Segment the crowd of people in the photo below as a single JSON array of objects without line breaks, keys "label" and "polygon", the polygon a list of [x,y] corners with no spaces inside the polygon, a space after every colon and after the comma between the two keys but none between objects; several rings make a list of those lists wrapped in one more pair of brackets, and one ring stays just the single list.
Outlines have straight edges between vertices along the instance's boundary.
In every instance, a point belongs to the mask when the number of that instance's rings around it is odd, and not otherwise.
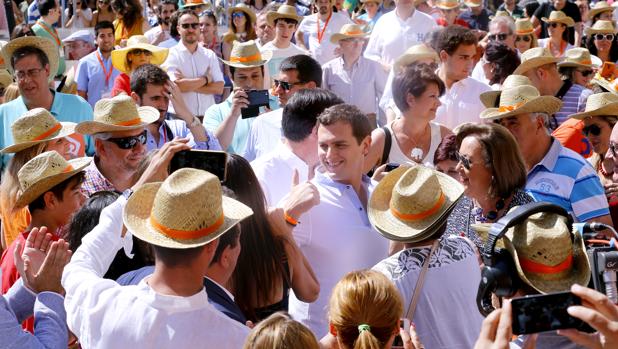
[{"label": "crowd of people", "polygon": [[[601,291],[590,288],[593,266],[586,255],[586,240],[574,223],[618,224],[618,48],[615,6],[611,2],[511,0],[320,0],[250,1],[169,0],[25,1],[12,0],[14,25],[10,41],[0,43],[0,253],[0,348],[312,348],[333,349],[356,348],[618,348],[618,307]],[[592,326],[593,335],[571,329],[513,336],[512,298],[569,291],[582,299],[581,305],[567,307],[568,314]],[[198,152],[223,161],[175,167],[177,158]],[[510,267],[496,281],[491,271],[499,257]],[[596,243],[616,244],[608,228],[595,236]],[[507,286],[488,288],[493,281]]]}]

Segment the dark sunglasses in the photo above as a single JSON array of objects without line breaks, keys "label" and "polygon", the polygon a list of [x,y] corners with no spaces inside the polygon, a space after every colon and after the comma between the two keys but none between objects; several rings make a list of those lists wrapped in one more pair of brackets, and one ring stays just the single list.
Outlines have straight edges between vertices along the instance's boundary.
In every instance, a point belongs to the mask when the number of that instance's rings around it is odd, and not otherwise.
[{"label": "dark sunglasses", "polygon": [[601,134],[601,129],[598,125],[594,124],[587,126],[584,127],[582,131],[583,131],[584,135],[588,137],[589,135],[598,136]]},{"label": "dark sunglasses", "polygon": [[510,35],[506,33],[501,33],[499,34],[490,34],[488,37],[490,41],[496,41],[494,40],[502,41],[506,40],[506,38]]},{"label": "dark sunglasses", "polygon": [[244,17],[244,13],[242,12],[235,12],[233,13],[232,14],[232,18],[237,18]]},{"label": "dark sunglasses", "polygon": [[184,29],[190,29],[188,28],[197,29],[199,27],[199,23],[184,23],[180,26]]},{"label": "dark sunglasses", "polygon": [[467,170],[470,170],[472,164],[469,158],[466,157],[458,152],[455,153],[455,154],[457,161],[462,163],[463,167]]},{"label": "dark sunglasses", "polygon": [[528,35],[524,35],[526,36],[517,36],[515,41],[517,42],[522,41],[529,42],[533,39]]},{"label": "dark sunglasses", "polygon": [[135,50],[131,50],[129,53],[133,55],[142,55],[151,56],[152,54],[152,52],[148,50],[140,49],[133,49]]},{"label": "dark sunglasses", "polygon": [[613,41],[614,39],[614,34],[595,34],[594,37],[594,39],[600,41],[604,40],[609,41]]},{"label": "dark sunglasses", "polygon": [[145,130],[142,134],[135,136],[126,137],[120,138],[111,138],[106,140],[117,145],[121,149],[126,150],[135,148],[139,144],[145,145],[147,140],[147,134]]},{"label": "dark sunglasses", "polygon": [[552,22],[554,23],[549,23],[549,26],[553,28],[556,28],[560,26],[561,27],[565,25],[561,23]]},{"label": "dark sunglasses", "polygon": [[289,91],[296,85],[304,84],[302,83],[304,82],[292,83],[291,83],[275,79],[274,80],[274,84],[275,88],[278,88],[280,86],[283,90],[288,91]]},{"label": "dark sunglasses", "polygon": [[587,77],[593,74],[595,72],[592,70],[585,70],[583,71],[579,71],[580,73],[583,77]]}]

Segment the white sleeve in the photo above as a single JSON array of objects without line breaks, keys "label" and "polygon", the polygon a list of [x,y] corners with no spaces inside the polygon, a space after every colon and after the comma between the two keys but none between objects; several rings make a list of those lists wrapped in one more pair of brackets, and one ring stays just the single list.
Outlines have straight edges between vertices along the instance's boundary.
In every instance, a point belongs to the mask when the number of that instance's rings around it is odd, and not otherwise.
[{"label": "white sleeve", "polygon": [[367,58],[372,59],[376,61],[381,62],[382,52],[382,40],[380,32],[382,26],[380,25],[383,21],[381,17],[375,25],[370,36],[369,41],[365,50],[364,56]]},{"label": "white sleeve", "polygon": [[211,75],[214,83],[215,82],[223,82],[224,80],[223,74],[220,68],[219,62],[217,57],[215,53],[211,51],[210,53],[210,57],[211,63],[210,62],[211,71]]},{"label": "white sleeve", "polygon": [[168,56],[166,60],[161,66],[161,68],[167,71],[169,77],[170,77],[171,81],[173,81],[177,80],[174,73],[177,70],[179,63],[175,53],[175,51],[170,49]]}]

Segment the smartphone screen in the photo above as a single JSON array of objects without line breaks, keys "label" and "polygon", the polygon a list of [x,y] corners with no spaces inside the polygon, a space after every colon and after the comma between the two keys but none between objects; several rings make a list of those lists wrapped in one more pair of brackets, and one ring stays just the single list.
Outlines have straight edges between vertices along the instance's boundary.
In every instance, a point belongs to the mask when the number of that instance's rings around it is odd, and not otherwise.
[{"label": "smartphone screen", "polygon": [[586,332],[594,332],[593,329],[581,320],[571,316],[566,312],[569,306],[581,304],[581,299],[570,292],[557,293],[542,295],[535,295],[512,299],[512,328],[514,334],[530,334],[561,329],[567,329],[571,328]]},{"label": "smartphone screen", "polygon": [[268,90],[251,90],[246,92],[248,97],[249,102],[249,106],[268,106],[269,104],[269,94]]},{"label": "smartphone screen", "polygon": [[223,182],[226,177],[227,153],[222,151],[198,150],[184,150],[175,154],[170,163],[170,173],[171,173],[181,168],[194,168],[207,171],[215,175]]},{"label": "smartphone screen", "polygon": [[[404,345],[403,340],[400,334],[397,334],[395,337],[391,348],[395,349],[399,348],[403,348]],[[400,321],[400,328],[404,330],[407,333],[411,332],[410,331],[410,321],[406,318],[401,318]]]}]

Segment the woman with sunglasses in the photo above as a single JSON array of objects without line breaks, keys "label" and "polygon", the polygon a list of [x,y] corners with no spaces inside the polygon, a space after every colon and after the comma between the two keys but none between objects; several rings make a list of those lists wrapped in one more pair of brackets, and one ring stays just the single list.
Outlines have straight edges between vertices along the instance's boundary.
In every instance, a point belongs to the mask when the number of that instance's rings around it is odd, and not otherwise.
[{"label": "woman with sunglasses", "polygon": [[92,20],[93,14],[91,9],[87,5],[86,0],[75,0],[74,7],[72,2],[68,2],[68,6],[65,10],[65,15],[68,19],[64,26],[67,28],[85,28],[89,27]]},{"label": "woman with sunglasses", "polygon": [[97,10],[94,11],[90,25],[90,27],[93,27],[100,22],[106,21],[113,22],[116,18],[115,14],[111,8],[110,0],[97,0],[96,2]]},{"label": "woman with sunglasses", "polygon": [[[223,37],[222,51],[224,60],[228,61],[229,60],[232,47],[234,41],[244,42],[257,39],[257,36],[254,29],[254,25],[256,22],[256,16],[251,8],[244,4],[239,4],[228,9],[229,22],[228,25],[228,32]],[[231,76],[229,69],[229,67],[225,66],[225,75],[229,77]]]},{"label": "woman with sunglasses", "polygon": [[574,20],[561,11],[552,11],[549,18],[542,18],[542,21],[547,23],[548,38],[538,40],[539,47],[543,47],[549,49],[549,50],[555,58],[560,58],[564,56],[565,52],[573,47],[569,42],[569,32],[568,27],[574,27]]},{"label": "woman with sunglasses", "polygon": [[522,54],[526,51],[531,48],[538,47],[538,44],[536,36],[534,33],[534,28],[531,21],[527,18],[520,18],[516,20],[515,25],[516,30],[515,31],[516,36],[515,41],[515,45],[520,54]]},{"label": "woman with sunglasses", "polygon": [[563,80],[568,80],[574,83],[587,88],[593,88],[590,84],[595,72],[596,67],[593,65],[592,58],[588,50],[584,48],[574,48],[567,51],[563,61],[557,64],[559,73]]},{"label": "woman with sunglasses", "polygon": [[115,29],[115,45],[122,47],[125,47],[129,38],[135,35],[144,35],[142,34],[151,28],[142,15],[143,9],[139,0],[111,0],[111,7],[117,18],[113,22]]},{"label": "woman with sunglasses", "polygon": [[596,56],[601,59],[602,62],[616,62],[618,59],[618,46],[615,40],[615,36],[616,30],[612,21],[598,20],[592,27],[587,29],[586,32],[587,37],[586,46],[591,54]]},{"label": "woman with sunglasses", "polygon": [[27,36],[35,36],[34,32],[31,30],[31,26],[29,24],[25,23],[21,23],[21,24],[16,25],[12,31],[10,39],[12,40],[20,37]]},{"label": "woman with sunglasses", "polygon": [[460,236],[463,234],[472,240],[478,247],[482,249],[482,241],[470,225],[480,223],[493,223],[500,219],[513,207],[532,202],[533,198],[524,192],[527,178],[526,168],[516,140],[506,128],[494,123],[480,124],[467,123],[461,126],[456,138],[458,164],[456,168],[459,173],[459,179],[464,187],[464,195],[453,210],[448,220],[446,233]]}]

